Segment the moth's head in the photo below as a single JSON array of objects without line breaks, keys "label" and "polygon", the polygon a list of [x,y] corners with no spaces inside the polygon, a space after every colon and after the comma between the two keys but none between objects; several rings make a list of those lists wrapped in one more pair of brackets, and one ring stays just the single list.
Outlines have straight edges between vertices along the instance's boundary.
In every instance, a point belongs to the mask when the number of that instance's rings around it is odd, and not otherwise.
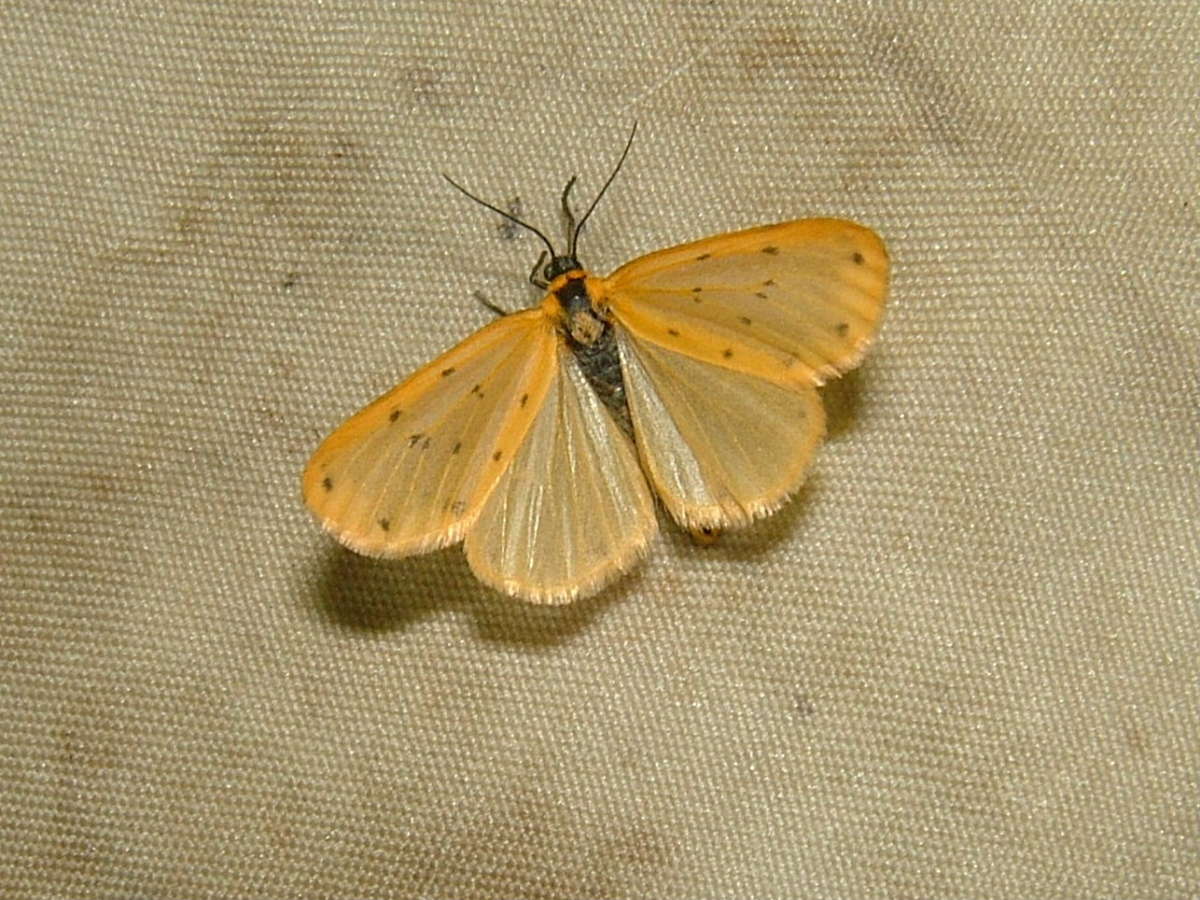
[{"label": "moth's head", "polygon": [[574,255],[554,255],[545,265],[542,270],[542,275],[546,282],[551,282],[559,276],[569,271],[576,269],[580,269],[581,265]]}]

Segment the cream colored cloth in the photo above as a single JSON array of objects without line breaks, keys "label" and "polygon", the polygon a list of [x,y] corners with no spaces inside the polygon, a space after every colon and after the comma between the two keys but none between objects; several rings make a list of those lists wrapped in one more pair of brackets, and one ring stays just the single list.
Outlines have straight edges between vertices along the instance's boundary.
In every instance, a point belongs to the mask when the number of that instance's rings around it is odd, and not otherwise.
[{"label": "cream colored cloth", "polygon": [[[0,14],[4,421],[0,633],[0,895],[7,897],[1194,897],[1200,894],[1200,486],[1199,9],[1194,2],[1042,3],[413,2],[169,2],[9,3]],[[551,230],[560,186],[578,172],[581,197],[601,186],[635,118],[641,126],[630,160],[584,232],[582,259],[602,273],[648,250],[740,227],[814,214],[855,218],[887,239],[895,267],[888,316],[863,370],[824,391],[833,426],[806,488],[777,516],[701,550],[670,526],[637,572],[597,598],[562,608],[532,608],[477,586],[457,549],[387,565],[351,556],[320,533],[299,502],[299,472],[321,436],[380,391],[490,319],[473,290],[511,309],[538,300],[524,280],[540,246],[446,187],[440,171]]]}]

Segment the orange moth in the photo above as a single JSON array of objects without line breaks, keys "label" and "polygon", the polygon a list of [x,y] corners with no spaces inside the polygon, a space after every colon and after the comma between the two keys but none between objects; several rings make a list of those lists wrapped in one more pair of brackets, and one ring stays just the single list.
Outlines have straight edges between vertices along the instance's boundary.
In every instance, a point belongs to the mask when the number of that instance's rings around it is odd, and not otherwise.
[{"label": "orange moth", "polygon": [[604,278],[591,274],[576,259],[576,246],[584,225],[632,147],[632,133],[619,163],[578,223],[569,209],[570,180],[561,198],[567,226],[567,251],[559,254],[540,230],[450,184],[547,244],[529,279],[546,293],[539,306],[501,316],[418,371],[341,425],[317,448],[302,477],[304,500],[328,532],[356,552],[381,557],[413,555],[463,541],[469,565],[480,580],[499,590],[532,603],[563,603],[595,592],[636,563],[657,531],[655,494],[672,518],[700,538],[772,513],[799,487],[824,431],[824,413],[816,386],[858,364],[881,319],[888,284],[889,260],[881,238],[864,226],[838,219],[803,219],[719,235],[641,256]]}]

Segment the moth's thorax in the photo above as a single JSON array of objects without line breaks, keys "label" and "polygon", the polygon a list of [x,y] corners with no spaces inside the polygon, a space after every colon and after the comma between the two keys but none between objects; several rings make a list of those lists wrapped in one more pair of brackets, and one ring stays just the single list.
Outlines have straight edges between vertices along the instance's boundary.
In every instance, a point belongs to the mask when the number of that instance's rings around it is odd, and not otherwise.
[{"label": "moth's thorax", "polygon": [[603,279],[588,275],[583,269],[572,269],[551,280],[541,309],[557,323],[570,350],[586,379],[628,437],[634,438],[630,413],[627,403],[616,333],[605,297],[605,283]]},{"label": "moth's thorax", "polygon": [[558,321],[563,329],[578,346],[590,347],[602,338],[610,321],[606,307],[600,303],[595,288],[596,280],[581,269],[573,269],[558,276],[550,283],[543,308]]}]

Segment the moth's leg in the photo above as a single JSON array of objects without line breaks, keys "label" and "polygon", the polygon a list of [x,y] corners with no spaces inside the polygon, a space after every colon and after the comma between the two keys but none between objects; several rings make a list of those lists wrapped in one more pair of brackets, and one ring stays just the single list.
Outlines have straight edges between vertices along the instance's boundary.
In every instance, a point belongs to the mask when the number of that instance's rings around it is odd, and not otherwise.
[{"label": "moth's leg", "polygon": [[510,312],[500,307],[488,299],[482,291],[477,290],[473,292],[473,296],[479,303],[499,317],[503,317],[510,314]]},{"label": "moth's leg", "polygon": [[546,257],[546,251],[542,251],[534,265],[530,273],[529,280],[531,284],[543,291],[548,289],[548,284],[539,278],[538,274]]}]

